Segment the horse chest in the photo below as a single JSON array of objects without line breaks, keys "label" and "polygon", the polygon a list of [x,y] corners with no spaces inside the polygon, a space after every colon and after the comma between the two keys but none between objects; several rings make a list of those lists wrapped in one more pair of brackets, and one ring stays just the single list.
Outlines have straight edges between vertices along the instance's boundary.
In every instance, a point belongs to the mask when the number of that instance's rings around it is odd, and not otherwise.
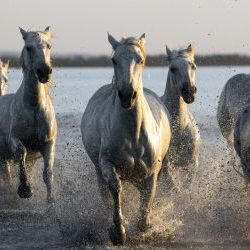
[{"label": "horse chest", "polygon": [[145,140],[141,141],[135,142],[128,140],[122,142],[124,143],[119,143],[116,147],[112,147],[112,151],[111,155],[115,162],[117,167],[120,174],[126,178],[130,178],[128,177],[131,176],[138,178],[144,178],[150,175],[155,168],[158,163],[157,156],[151,146],[150,142]]},{"label": "horse chest", "polygon": [[48,118],[44,112],[34,112],[29,114],[29,116],[23,117],[19,121],[15,126],[13,131],[17,137],[21,139],[25,146],[31,149],[35,149],[45,142],[50,140],[52,136],[54,127],[54,122],[53,120]]}]

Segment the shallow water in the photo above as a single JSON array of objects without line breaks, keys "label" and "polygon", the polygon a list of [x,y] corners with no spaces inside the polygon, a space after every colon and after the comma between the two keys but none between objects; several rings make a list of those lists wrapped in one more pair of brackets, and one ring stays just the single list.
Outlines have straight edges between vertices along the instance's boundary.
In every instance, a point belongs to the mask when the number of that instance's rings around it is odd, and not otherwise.
[{"label": "shallow water", "polygon": [[[89,99],[96,90],[103,85],[111,82],[113,73],[113,68],[54,68],[53,78],[54,82],[53,93],[55,103],[56,111],[60,113],[79,112],[83,112]],[[225,82],[232,76],[239,73],[250,73],[250,67],[198,67],[196,75],[196,79],[198,91],[198,95],[195,104],[190,105],[193,111],[198,113],[203,112],[207,115],[212,115],[214,112],[217,105],[218,96]],[[167,67],[154,67],[152,68],[146,68],[143,76],[144,86],[153,90],[159,95],[163,94],[167,77]],[[9,92],[15,92],[21,82],[22,77],[21,70],[14,69],[10,69]]]},{"label": "shallow water", "polygon": [[[153,229],[144,235],[138,234],[136,227],[138,206],[138,191],[129,184],[125,183],[123,197],[123,210],[127,221],[128,241],[124,249],[130,249],[131,247],[146,248],[194,249],[250,249],[250,191],[246,189],[242,178],[233,170],[225,142],[221,136],[215,118],[215,113],[219,94],[226,81],[236,73],[250,73],[250,68],[244,67],[200,67],[197,71],[198,98],[196,102],[190,106],[194,113],[201,131],[202,145],[199,168],[195,182],[190,193],[180,193],[168,190],[164,178],[160,178],[157,195],[154,203],[153,216]],[[97,187],[93,165],[83,149],[79,127],[81,116],[89,98],[100,86],[111,81],[112,75],[112,69],[106,68],[77,68],[73,69],[54,69],[54,80],[55,84],[52,90],[58,117],[59,130],[55,168],[55,178],[57,197],[56,212],[49,215],[45,213],[47,209],[45,198],[45,189],[41,175],[42,165],[38,163],[33,175],[34,196],[28,201],[21,201],[14,193],[10,196],[6,193],[0,194],[1,200],[0,209],[5,216],[0,217],[0,231],[5,241],[3,247],[19,247],[27,248],[40,246],[44,248],[60,248],[64,246],[75,246],[77,241],[81,247],[85,246],[89,248],[114,248],[109,241],[107,231],[110,224],[107,213],[102,204]],[[144,75],[145,86],[155,91],[159,94],[163,93],[168,68],[146,68]],[[10,69],[10,92],[15,91],[21,81],[21,71]]]}]

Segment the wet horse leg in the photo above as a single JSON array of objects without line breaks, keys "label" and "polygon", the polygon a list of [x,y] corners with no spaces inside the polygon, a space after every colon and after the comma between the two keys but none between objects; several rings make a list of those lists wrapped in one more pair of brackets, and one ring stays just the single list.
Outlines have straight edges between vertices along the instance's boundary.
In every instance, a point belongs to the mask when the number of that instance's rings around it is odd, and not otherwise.
[{"label": "wet horse leg", "polygon": [[157,181],[157,175],[155,174],[146,179],[141,187],[139,187],[141,201],[140,214],[140,218],[138,224],[139,229],[143,232],[150,228],[151,224],[150,219],[150,215],[153,202],[155,196]]},{"label": "wet horse leg", "polygon": [[114,202],[113,217],[113,221],[114,225],[111,227],[110,232],[110,238],[113,244],[118,245],[123,245],[125,242],[126,238],[126,234],[125,229],[123,225],[123,220],[121,206],[121,192],[122,190],[121,181],[115,170],[114,166],[110,163],[106,161],[102,160],[100,162],[100,167],[102,174],[103,177],[108,186],[110,192],[112,196]]},{"label": "wet horse leg", "polygon": [[12,137],[11,137],[9,141],[9,145],[12,152],[15,157],[15,159],[19,161],[19,172],[20,184],[18,188],[18,194],[20,197],[21,198],[30,198],[32,195],[32,191],[30,183],[29,176],[27,173],[26,164],[25,160],[26,160],[27,151],[25,147],[19,139]]},{"label": "wet horse leg", "polygon": [[111,206],[110,194],[107,183],[105,181],[99,168],[99,166],[96,166],[96,174],[97,178],[98,186],[102,200],[106,208],[110,208]]},{"label": "wet horse leg", "polygon": [[47,191],[47,199],[48,203],[54,203],[54,199],[52,190],[53,180],[53,170],[55,154],[55,143],[53,142],[46,144],[41,153],[42,153],[44,161],[43,179],[46,185]]}]

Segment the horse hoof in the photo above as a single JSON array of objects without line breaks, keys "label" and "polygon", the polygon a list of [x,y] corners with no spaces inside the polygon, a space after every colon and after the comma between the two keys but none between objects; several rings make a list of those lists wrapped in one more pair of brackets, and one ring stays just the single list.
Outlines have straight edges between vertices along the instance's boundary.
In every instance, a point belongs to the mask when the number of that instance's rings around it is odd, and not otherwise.
[{"label": "horse hoof", "polygon": [[138,227],[141,232],[145,232],[151,228],[152,227],[151,224],[150,219],[141,219],[140,221],[139,219],[138,226]]},{"label": "horse hoof", "polygon": [[121,225],[120,229],[115,226],[111,227],[109,232],[109,236],[111,241],[114,245],[124,245],[124,244],[126,240],[126,235],[125,228]]},{"label": "horse hoof", "polygon": [[29,185],[25,186],[20,185],[18,189],[18,194],[20,198],[25,199],[29,198],[31,197],[33,193],[31,187]]}]

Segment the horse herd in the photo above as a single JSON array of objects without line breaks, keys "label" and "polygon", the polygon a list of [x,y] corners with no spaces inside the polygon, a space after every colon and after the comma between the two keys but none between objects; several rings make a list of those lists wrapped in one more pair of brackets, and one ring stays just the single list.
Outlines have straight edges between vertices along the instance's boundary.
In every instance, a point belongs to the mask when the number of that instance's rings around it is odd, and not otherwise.
[{"label": "horse herd", "polygon": [[[187,104],[194,103],[197,90],[195,84],[195,76],[194,49],[190,44],[186,49],[172,50],[166,48],[169,67],[165,92],[161,98],[152,91],[143,87],[142,76],[146,58],[145,47],[145,34],[137,38],[133,37],[123,38],[119,41],[109,34],[108,40],[113,49],[112,57],[114,72],[112,83],[101,87],[90,99],[83,115],[81,125],[82,140],[86,151],[94,165],[100,192],[104,202],[108,207],[110,195],[113,201],[113,223],[109,232],[110,238],[113,244],[120,245],[125,243],[126,235],[122,212],[122,180],[130,181],[140,191],[140,213],[138,223],[139,230],[144,232],[151,226],[150,219],[150,213],[156,190],[157,182],[161,170],[165,169],[178,189],[189,189],[193,181],[198,164],[200,149],[200,135],[196,121],[188,109]],[[31,176],[31,171],[37,160],[42,157],[44,161],[43,178],[47,188],[47,199],[49,204],[53,204],[53,171],[57,133],[57,124],[53,104],[49,92],[52,70],[50,57],[51,51],[51,33],[48,26],[44,31],[27,31],[20,29],[25,44],[21,54],[21,62],[23,74],[23,81],[15,94],[5,94],[7,83],[8,62],[0,62],[0,167],[2,183],[10,187],[11,183],[10,173],[12,165],[16,163],[19,167],[19,180],[18,195],[22,198],[28,198],[32,197]],[[218,110],[218,121],[223,135],[232,149],[233,146],[241,159],[245,176],[250,176],[250,165],[248,168],[248,157],[250,150],[248,126],[250,110],[248,106],[250,95],[250,78],[245,75],[239,75],[229,80],[221,95]]]}]

